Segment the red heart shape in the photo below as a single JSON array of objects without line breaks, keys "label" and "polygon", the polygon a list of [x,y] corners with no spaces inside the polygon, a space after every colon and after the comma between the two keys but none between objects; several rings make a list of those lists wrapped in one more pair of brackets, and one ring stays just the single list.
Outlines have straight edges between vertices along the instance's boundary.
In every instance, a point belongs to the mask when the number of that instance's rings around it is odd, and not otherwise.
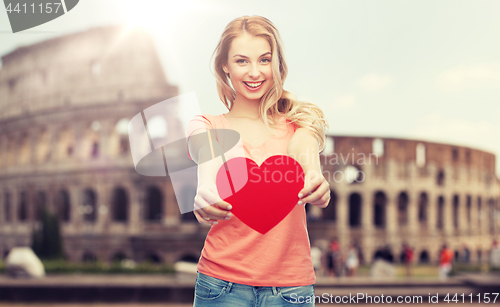
[{"label": "red heart shape", "polygon": [[228,160],[217,172],[216,183],[220,198],[232,205],[232,213],[248,226],[262,234],[266,233],[286,217],[298,203],[298,193],[304,188],[304,174],[301,166],[295,159],[284,155],[275,155],[266,159],[260,167],[251,159],[239,157]]}]

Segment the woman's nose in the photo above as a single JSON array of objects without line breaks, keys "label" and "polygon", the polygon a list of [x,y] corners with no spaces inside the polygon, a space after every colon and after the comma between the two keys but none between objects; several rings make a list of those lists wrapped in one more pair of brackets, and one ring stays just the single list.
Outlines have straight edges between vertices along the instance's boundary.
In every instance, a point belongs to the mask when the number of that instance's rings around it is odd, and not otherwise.
[{"label": "woman's nose", "polygon": [[259,68],[257,64],[253,64],[255,65],[250,65],[250,69],[249,73],[250,77],[258,77],[260,74]]}]

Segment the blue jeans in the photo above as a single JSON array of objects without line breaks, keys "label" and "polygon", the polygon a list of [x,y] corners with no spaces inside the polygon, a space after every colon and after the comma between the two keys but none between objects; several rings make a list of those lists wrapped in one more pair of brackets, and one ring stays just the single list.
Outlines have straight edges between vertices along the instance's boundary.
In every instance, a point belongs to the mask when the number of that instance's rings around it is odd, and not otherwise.
[{"label": "blue jeans", "polygon": [[265,307],[296,306],[315,306],[314,299],[314,285],[290,287],[258,287],[230,282],[209,276],[199,272],[198,271],[195,286],[195,292],[194,307],[216,306],[219,307]]}]

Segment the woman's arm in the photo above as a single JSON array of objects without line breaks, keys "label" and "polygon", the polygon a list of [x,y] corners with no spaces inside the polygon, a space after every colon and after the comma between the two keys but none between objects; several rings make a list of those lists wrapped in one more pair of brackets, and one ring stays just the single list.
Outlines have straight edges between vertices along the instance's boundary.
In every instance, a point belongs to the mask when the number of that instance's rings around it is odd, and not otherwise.
[{"label": "woman's arm", "polygon": [[303,169],[305,177],[305,183],[304,188],[300,191],[299,196],[300,199],[299,204],[309,203],[317,206],[323,208],[327,207],[330,200],[330,192],[329,185],[322,174],[319,156],[319,148],[318,143],[311,131],[305,128],[297,128],[297,129],[289,142],[287,150],[288,155],[296,160],[300,164]]},{"label": "woman's arm", "polygon": [[[206,129],[202,128],[194,131],[188,139],[188,146],[189,154],[198,165],[198,183],[197,194],[194,200],[194,213],[197,219],[200,223],[217,224],[218,220],[228,219],[231,215],[230,211],[232,207],[230,204],[224,201],[219,197],[216,186],[215,179],[222,162],[219,163],[220,158],[218,158],[223,151],[218,142],[213,138],[208,138],[210,132]],[[201,133],[206,133],[206,137],[202,136],[195,136]]]}]

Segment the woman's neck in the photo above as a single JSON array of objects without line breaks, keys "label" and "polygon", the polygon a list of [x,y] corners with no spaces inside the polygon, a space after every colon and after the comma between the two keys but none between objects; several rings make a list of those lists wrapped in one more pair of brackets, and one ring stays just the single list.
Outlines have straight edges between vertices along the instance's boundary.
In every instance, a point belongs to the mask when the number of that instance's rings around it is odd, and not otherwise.
[{"label": "woman's neck", "polygon": [[[260,117],[259,110],[260,100],[250,100],[236,93],[236,97],[231,109],[228,113],[226,117],[238,118],[243,119],[247,119],[255,121],[260,120],[262,123],[263,121]],[[272,125],[276,123],[276,116],[274,116],[274,119],[268,117],[269,123]]]},{"label": "woman's neck", "polygon": [[228,113],[230,117],[246,118],[255,120],[259,119],[259,110],[260,100],[250,100],[236,92],[236,96],[231,109]]}]

